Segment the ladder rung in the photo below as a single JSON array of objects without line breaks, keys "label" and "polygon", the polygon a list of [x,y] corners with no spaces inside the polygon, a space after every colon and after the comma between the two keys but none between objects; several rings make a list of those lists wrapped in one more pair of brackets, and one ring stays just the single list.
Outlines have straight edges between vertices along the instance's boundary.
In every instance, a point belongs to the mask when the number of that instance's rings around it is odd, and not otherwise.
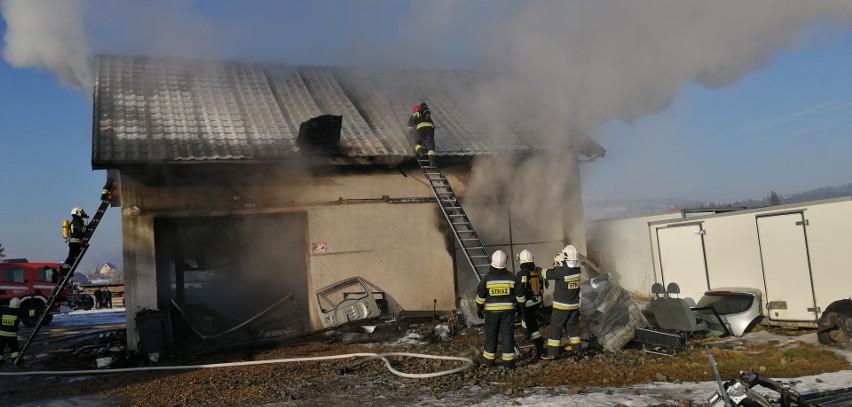
[{"label": "ladder rung", "polygon": [[477,233],[473,230],[455,230],[459,233]]}]

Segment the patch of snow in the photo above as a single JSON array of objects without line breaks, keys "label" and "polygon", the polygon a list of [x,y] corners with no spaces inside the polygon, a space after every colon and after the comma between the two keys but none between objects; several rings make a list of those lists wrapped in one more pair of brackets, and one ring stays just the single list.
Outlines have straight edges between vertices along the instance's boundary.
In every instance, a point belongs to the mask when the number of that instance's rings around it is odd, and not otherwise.
[{"label": "patch of snow", "polygon": [[118,325],[126,323],[126,319],[125,308],[120,308],[83,310],[73,311],[66,314],[59,314],[55,315],[50,325],[52,327],[92,325]]}]

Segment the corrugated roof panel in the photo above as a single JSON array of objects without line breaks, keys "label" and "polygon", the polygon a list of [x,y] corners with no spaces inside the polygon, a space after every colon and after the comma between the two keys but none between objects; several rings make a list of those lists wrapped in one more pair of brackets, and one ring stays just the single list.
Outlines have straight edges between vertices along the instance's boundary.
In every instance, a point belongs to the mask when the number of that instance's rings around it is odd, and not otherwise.
[{"label": "corrugated roof panel", "polygon": [[407,118],[405,107],[395,106],[381,93],[368,72],[351,70],[337,69],[335,75],[357,109],[376,137],[383,146],[388,155],[406,156],[412,152],[412,142],[406,138],[405,122]]},{"label": "corrugated roof panel", "polygon": [[291,130],[297,135],[301,123],[322,114],[313,97],[307,87],[298,69],[280,66],[265,66],[267,80],[275,94],[277,103]]},{"label": "corrugated roof panel", "polygon": [[343,115],[340,141],[346,155],[355,156],[366,156],[387,155],[388,152],[381,143],[350,99],[338,84],[337,79],[330,68],[305,68],[300,71],[313,96],[319,103],[322,114]]},{"label": "corrugated roof panel", "polygon": [[99,56],[97,60],[98,71],[94,101],[92,159],[94,167],[107,167],[127,163],[209,160],[283,160],[299,150],[295,143],[301,123],[323,114],[342,115],[341,145],[344,155],[367,164],[381,157],[405,157],[411,154],[413,141],[407,139],[405,125],[412,105],[424,101],[430,105],[436,125],[436,149],[440,155],[466,156],[531,150],[517,129],[496,128],[492,122],[479,116],[471,104],[486,77],[468,72],[383,72],[340,68],[306,67],[228,62],[189,61],[135,57]]}]

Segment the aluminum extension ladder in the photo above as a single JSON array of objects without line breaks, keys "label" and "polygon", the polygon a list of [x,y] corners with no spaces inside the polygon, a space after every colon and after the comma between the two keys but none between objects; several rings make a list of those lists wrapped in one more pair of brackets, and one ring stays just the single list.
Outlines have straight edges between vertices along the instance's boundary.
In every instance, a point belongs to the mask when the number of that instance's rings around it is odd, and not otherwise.
[{"label": "aluminum extension ladder", "polygon": [[114,181],[108,180],[103,189],[101,195],[101,202],[96,212],[87,226],[87,230],[82,240],[81,250],[73,261],[70,268],[62,277],[62,278],[55,286],[29,336],[19,352],[13,363],[17,366],[23,358],[28,348],[31,344],[43,324],[46,317],[62,292],[69,284],[74,273],[88,248],[88,243],[98,226],[104,214],[111,204],[115,185]]},{"label": "aluminum extension ladder", "polygon": [[471,268],[475,273],[478,282],[487,272],[490,265],[490,257],[453,190],[448,180],[436,166],[431,165],[430,160],[424,156],[418,156],[417,160],[434,195],[451,229],[456,240],[461,247]]}]

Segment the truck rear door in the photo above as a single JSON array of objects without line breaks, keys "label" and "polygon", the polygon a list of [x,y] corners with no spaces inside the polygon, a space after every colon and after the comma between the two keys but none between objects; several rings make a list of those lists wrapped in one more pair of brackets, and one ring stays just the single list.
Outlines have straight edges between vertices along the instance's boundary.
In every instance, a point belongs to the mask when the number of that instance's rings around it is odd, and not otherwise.
[{"label": "truck rear door", "polygon": [[806,221],[802,212],[760,216],[756,218],[768,311],[768,315],[771,320],[790,321],[813,321],[817,318],[806,232]]},{"label": "truck rear door", "polygon": [[697,302],[708,288],[708,283],[702,223],[690,223],[688,224],[674,224],[656,229],[658,245],[661,274],[664,286],[672,282],[677,283],[681,290],[681,297],[689,297]]}]

